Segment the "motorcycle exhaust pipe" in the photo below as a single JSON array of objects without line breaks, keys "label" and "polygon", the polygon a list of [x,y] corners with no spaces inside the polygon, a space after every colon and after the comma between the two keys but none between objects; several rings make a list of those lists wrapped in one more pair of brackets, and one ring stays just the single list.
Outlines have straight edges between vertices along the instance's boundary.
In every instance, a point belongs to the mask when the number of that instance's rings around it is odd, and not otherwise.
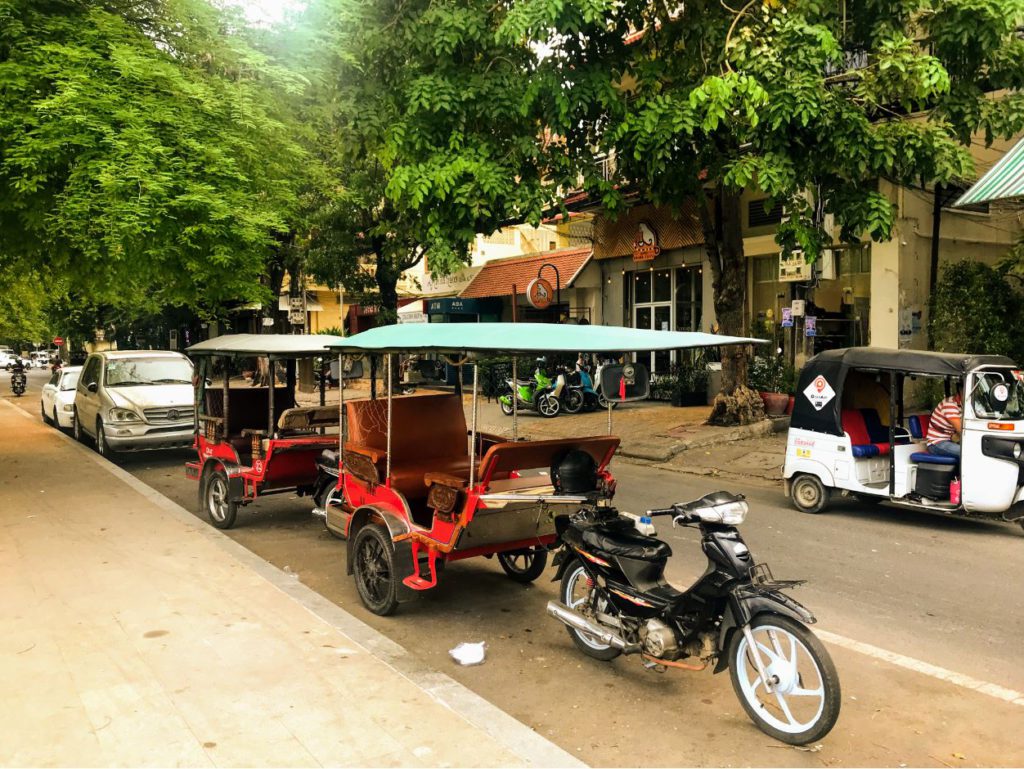
[{"label": "motorcycle exhaust pipe", "polygon": [[547,613],[554,617],[568,626],[593,637],[599,643],[615,647],[627,653],[638,651],[638,645],[627,643],[624,639],[605,628],[593,623],[581,614],[571,609],[558,601],[549,601],[547,605]]}]

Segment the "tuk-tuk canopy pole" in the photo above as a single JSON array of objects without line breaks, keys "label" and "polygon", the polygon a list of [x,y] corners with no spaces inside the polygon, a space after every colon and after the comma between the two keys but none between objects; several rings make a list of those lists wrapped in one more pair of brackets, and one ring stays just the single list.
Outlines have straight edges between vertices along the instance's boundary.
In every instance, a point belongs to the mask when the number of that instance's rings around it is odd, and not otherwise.
[{"label": "tuk-tuk canopy pole", "polygon": [[222,410],[224,419],[223,436],[226,439],[228,435],[229,425],[229,404],[230,374],[230,366],[231,358],[225,355],[222,360],[224,368],[224,383],[223,406]]},{"label": "tuk-tuk canopy pole", "polygon": [[[612,435],[613,425],[613,419],[612,415],[613,407],[613,403],[608,399],[607,416],[607,433],[609,436]],[[607,401],[607,395],[606,398]]]},{"label": "tuk-tuk canopy pole", "polygon": [[518,410],[517,406],[518,396],[517,359],[513,354],[512,363],[512,378],[513,380],[511,389],[512,411],[512,439],[514,443],[518,438],[518,424],[517,426]]},{"label": "tuk-tuk canopy pole", "polygon": [[387,356],[386,372],[387,380],[386,392],[387,396],[387,424],[386,447],[386,476],[390,487],[391,476],[392,426],[393,399],[392,368],[394,355],[390,352]]},{"label": "tuk-tuk canopy pole", "polygon": [[339,372],[339,437],[340,459],[340,467],[344,469],[345,461],[345,440],[344,421],[345,415],[344,370],[344,355],[338,354]]},{"label": "tuk-tuk canopy pole", "polygon": [[268,415],[267,438],[273,437],[274,415],[274,404],[275,378],[274,361],[272,357],[268,355],[267,359],[268,363]]},{"label": "tuk-tuk canopy pole", "polygon": [[470,476],[469,487],[471,490],[475,485],[475,476],[477,436],[478,406],[478,381],[479,365],[474,362],[473,371],[472,415],[471,424]]}]

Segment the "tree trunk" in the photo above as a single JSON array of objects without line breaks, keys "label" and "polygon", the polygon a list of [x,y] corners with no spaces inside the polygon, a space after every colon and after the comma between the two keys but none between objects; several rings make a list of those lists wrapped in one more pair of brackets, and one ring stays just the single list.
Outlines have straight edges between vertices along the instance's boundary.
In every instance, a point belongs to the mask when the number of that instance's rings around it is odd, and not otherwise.
[{"label": "tree trunk", "polygon": [[[715,310],[720,332],[726,335],[747,336],[746,304],[747,266],[743,248],[740,192],[718,189],[698,205],[708,255],[712,270]],[[764,419],[763,405],[759,395],[746,387],[749,356],[748,346],[730,346],[722,348],[722,391],[716,397],[708,423],[719,425],[749,424]]]},{"label": "tree trunk", "polygon": [[397,323],[398,298],[397,285],[400,275],[393,265],[378,252],[375,280],[380,298],[380,304],[377,321],[378,325],[389,325]]}]

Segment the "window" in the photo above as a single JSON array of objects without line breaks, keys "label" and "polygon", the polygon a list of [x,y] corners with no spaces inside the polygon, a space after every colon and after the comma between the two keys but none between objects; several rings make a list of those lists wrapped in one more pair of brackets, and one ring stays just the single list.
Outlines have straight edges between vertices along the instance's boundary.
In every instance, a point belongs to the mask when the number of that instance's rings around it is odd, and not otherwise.
[{"label": "window", "polygon": [[772,226],[781,223],[783,214],[783,205],[781,201],[770,203],[768,198],[748,202],[748,227],[752,228]]},{"label": "window", "polygon": [[60,375],[60,372],[54,372],[51,377],[47,384],[53,386],[57,386]]},{"label": "window", "polygon": [[106,386],[111,387],[122,387],[161,384],[191,384],[192,368],[187,359],[169,358],[145,358],[115,359],[108,361],[106,369]]},{"label": "window", "polygon": [[100,358],[94,356],[89,358],[81,376],[82,383],[87,387],[92,384],[98,384],[100,364]]},{"label": "window", "polygon": [[[63,379],[60,380],[60,391],[67,391],[74,390],[78,384],[79,374],[78,370],[73,372],[65,372],[63,375]],[[57,376],[60,376],[61,372],[57,372]]]}]

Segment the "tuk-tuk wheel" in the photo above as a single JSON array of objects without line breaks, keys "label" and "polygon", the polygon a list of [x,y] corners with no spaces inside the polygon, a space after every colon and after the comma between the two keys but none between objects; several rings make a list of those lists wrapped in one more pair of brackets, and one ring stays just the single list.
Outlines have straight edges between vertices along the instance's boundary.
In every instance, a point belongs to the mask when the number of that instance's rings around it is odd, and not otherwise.
[{"label": "tuk-tuk wheel", "polygon": [[497,553],[498,560],[502,568],[511,580],[522,584],[528,584],[537,579],[543,572],[547,563],[547,551],[542,548],[520,550]]},{"label": "tuk-tuk wheel", "polygon": [[398,605],[398,578],[395,568],[395,556],[394,547],[389,534],[385,528],[377,524],[367,524],[357,532],[353,545],[353,569],[357,590],[364,605],[373,613],[379,616],[387,616],[393,614]]},{"label": "tuk-tuk wheel", "polygon": [[791,486],[791,497],[796,508],[802,512],[813,514],[820,513],[828,504],[830,497],[830,490],[824,486],[818,477],[808,474],[801,474],[794,479]]},{"label": "tuk-tuk wheel", "polygon": [[204,493],[204,507],[211,523],[214,527],[224,530],[229,529],[235,524],[237,513],[237,503],[231,499],[228,478],[224,470],[218,468],[207,477]]}]

